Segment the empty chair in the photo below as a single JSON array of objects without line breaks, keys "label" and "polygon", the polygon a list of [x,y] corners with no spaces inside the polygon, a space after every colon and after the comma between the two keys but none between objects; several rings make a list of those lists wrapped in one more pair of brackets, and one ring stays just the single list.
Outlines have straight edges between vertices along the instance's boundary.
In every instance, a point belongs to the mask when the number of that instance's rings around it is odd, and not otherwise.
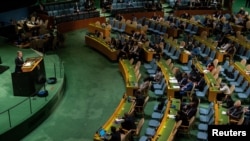
[{"label": "empty chair", "polygon": [[157,96],[163,97],[164,96],[167,85],[167,82],[166,84],[165,82],[162,88],[163,89],[156,89],[154,92],[156,96]]},{"label": "empty chair", "polygon": [[156,64],[155,60],[153,60],[149,63],[145,63],[144,66],[145,69],[151,69],[155,66],[153,65],[157,65]]},{"label": "empty chair", "polygon": [[244,54],[246,55],[241,55],[239,56],[242,60],[243,59],[249,60],[250,56],[250,50],[246,50],[248,51]]},{"label": "empty chair", "polygon": [[203,131],[207,131],[208,130],[208,126],[211,125],[213,125],[215,123],[215,119],[213,116],[206,125],[206,123],[202,123],[198,124],[198,130]]},{"label": "empty chair", "polygon": [[181,66],[181,70],[186,72],[187,71],[191,71],[192,61],[193,60],[189,60],[187,65],[183,66]]},{"label": "empty chair", "polygon": [[209,87],[210,86],[206,85],[203,90],[204,91],[196,91],[196,96],[200,98],[204,98],[206,95],[208,91]]},{"label": "empty chair", "polygon": [[153,68],[145,70],[147,71],[147,73],[151,75],[156,73],[157,71],[157,67],[159,66],[155,65],[154,64]]},{"label": "empty chair", "polygon": [[229,61],[227,59],[222,66],[220,71],[223,72],[225,72],[223,71],[229,67]]},{"label": "empty chair", "polygon": [[242,84],[243,80],[244,79],[242,75],[241,75],[235,80],[237,81],[232,81],[231,80],[230,85],[236,85],[234,86],[238,87]]},{"label": "empty chair", "polygon": [[199,110],[200,115],[207,115],[211,112],[209,111],[212,110],[214,105],[213,101],[212,103],[211,101],[208,107],[200,107]]},{"label": "empty chair", "polygon": [[248,81],[246,80],[244,80],[243,84],[241,86],[235,87],[235,92],[238,93],[243,93],[246,89],[248,85]]},{"label": "empty chair", "polygon": [[208,114],[209,115],[200,115],[199,119],[200,117],[200,122],[204,123],[208,123],[211,117],[212,118],[214,115],[214,111],[215,110],[211,109]]},{"label": "empty chair", "polygon": [[203,58],[208,57],[208,56],[210,52],[210,48],[208,47],[206,47],[205,50],[205,52],[200,54]]},{"label": "empty chair", "polygon": [[250,88],[249,85],[246,91],[237,93],[239,99],[243,99],[244,100],[249,98],[250,92]]},{"label": "empty chair", "polygon": [[177,60],[178,62],[181,52],[180,50],[177,50],[174,55],[171,55],[170,58],[176,62]]},{"label": "empty chair", "polygon": [[153,84],[153,86],[154,90],[158,89],[162,89],[162,88],[164,85],[165,82],[166,84],[165,79],[166,78],[162,78],[161,82],[159,83]]},{"label": "empty chair", "polygon": [[206,140],[208,140],[208,136],[207,132],[202,131],[198,131],[197,135],[197,139],[202,140],[208,141]]},{"label": "empty chair", "polygon": [[[227,72],[233,72],[234,66],[231,65],[227,67],[226,70],[228,71],[224,72],[226,71],[221,72],[220,74],[225,77],[227,76],[226,72],[229,73]],[[225,69],[225,68],[224,67],[224,69]]]}]

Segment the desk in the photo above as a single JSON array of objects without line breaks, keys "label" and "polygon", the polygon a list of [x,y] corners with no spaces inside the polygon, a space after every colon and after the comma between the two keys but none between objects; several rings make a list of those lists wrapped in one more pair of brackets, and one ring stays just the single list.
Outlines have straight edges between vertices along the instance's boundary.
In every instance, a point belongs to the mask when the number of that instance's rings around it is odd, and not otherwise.
[{"label": "desk", "polygon": [[153,57],[155,53],[155,51],[149,51],[149,48],[151,48],[144,45],[143,48],[144,53],[144,57],[145,61],[149,62],[153,60]]},{"label": "desk", "polygon": [[167,89],[167,97],[173,97],[171,98],[175,97],[175,92],[180,90],[180,87],[172,71],[166,63],[167,62],[163,59],[161,59],[158,63],[157,61],[157,65],[160,67],[166,81],[167,84],[168,82]]},{"label": "desk", "polygon": [[120,59],[119,62],[119,68],[123,76],[125,82],[126,88],[126,94],[129,96],[133,96],[134,90],[137,90],[138,88],[138,83],[135,72],[134,67],[130,64],[129,60],[125,59]]},{"label": "desk", "polygon": [[[42,57],[36,57],[32,58],[28,58],[27,57],[26,62],[22,68],[22,72],[30,72],[34,70],[43,59]],[[25,66],[25,64],[28,64],[26,63],[30,63],[30,65]]]},{"label": "desk", "polygon": [[214,46],[212,42],[210,42],[207,40],[202,39],[200,36],[194,36],[194,39],[199,42],[203,44],[207,47],[208,47],[212,50],[215,50],[216,51],[216,55],[215,58],[218,59],[218,62],[223,62],[224,61],[224,57],[225,53],[224,51],[218,50],[217,51],[216,46]]},{"label": "desk", "polygon": [[250,49],[250,45],[249,42],[245,41],[235,37],[236,36],[227,36],[227,38],[236,43],[237,43],[242,46],[248,49]]},{"label": "desk", "polygon": [[[159,128],[158,128],[154,137],[152,140],[153,141],[167,141],[173,130],[175,126],[176,121],[174,120],[176,119],[170,118],[168,117],[169,113],[171,115],[176,115],[178,111],[179,109],[180,111],[180,106],[181,104],[180,99],[171,98],[171,102],[169,101],[168,101],[166,110],[160,125],[159,124]],[[176,108],[172,108],[172,106],[170,105],[174,105],[175,107]]]},{"label": "desk", "polygon": [[110,29],[104,28],[103,27],[90,23],[92,24],[87,25],[89,26],[87,27],[89,32],[91,33],[95,33],[95,31],[97,31],[102,32],[104,37],[110,37]]},{"label": "desk", "polygon": [[193,62],[196,67],[197,68],[199,72],[204,73],[204,74],[204,77],[207,84],[209,84],[209,90],[208,97],[208,101],[212,102],[216,101],[217,93],[220,93],[219,89],[214,85],[216,85],[216,81],[211,72],[206,72],[205,74],[204,72],[205,68],[204,70],[202,65],[199,61],[195,61]]},{"label": "desk", "polygon": [[246,80],[249,82],[250,82],[250,75],[246,74],[246,66],[242,65],[240,62],[236,62],[233,64],[235,69],[237,69],[244,78]]},{"label": "desk", "polygon": [[[117,124],[116,125],[115,120],[117,117],[121,117],[125,114],[123,113],[129,112],[132,108],[132,104],[133,106],[132,102],[128,102],[127,99],[127,98],[124,94],[124,96],[121,100],[118,106],[114,112],[102,127],[104,129],[108,132],[110,133],[110,127],[113,126],[117,127],[117,129],[120,125],[121,124]],[[102,141],[102,140],[99,136],[99,135],[95,133],[94,136],[94,141]]]},{"label": "desk", "polygon": [[223,113],[227,111],[227,109],[223,107],[219,104],[214,104],[215,116],[214,114],[215,118],[215,125],[227,125],[229,122],[229,116],[226,114]]},{"label": "desk", "polygon": [[117,57],[119,53],[119,51],[114,49],[111,49],[108,44],[105,43],[105,41],[94,36],[90,36],[86,35],[85,38],[85,43],[91,47],[97,50],[103,54],[107,57],[112,61],[116,61],[117,59]]}]

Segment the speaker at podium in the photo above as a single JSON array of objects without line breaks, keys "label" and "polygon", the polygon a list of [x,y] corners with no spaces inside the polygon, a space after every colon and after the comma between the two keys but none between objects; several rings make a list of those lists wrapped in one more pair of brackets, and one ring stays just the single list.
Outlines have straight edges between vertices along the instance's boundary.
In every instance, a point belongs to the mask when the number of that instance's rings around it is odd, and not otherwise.
[{"label": "speaker at podium", "polygon": [[12,78],[12,81],[14,96],[34,96],[38,91],[39,93],[40,89],[45,85],[43,84],[45,83],[41,82],[41,78],[45,78],[46,80],[46,76],[44,62],[43,57],[33,57],[31,58],[27,58],[22,68],[22,73],[13,73],[11,74]]}]

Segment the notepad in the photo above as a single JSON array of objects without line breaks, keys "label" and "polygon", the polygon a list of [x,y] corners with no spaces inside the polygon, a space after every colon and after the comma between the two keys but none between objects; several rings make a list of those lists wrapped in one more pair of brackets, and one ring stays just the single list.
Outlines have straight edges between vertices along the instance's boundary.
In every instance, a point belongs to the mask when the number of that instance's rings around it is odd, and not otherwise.
[{"label": "notepad", "polygon": [[170,115],[169,113],[168,117],[174,119],[175,119],[175,115]]},{"label": "notepad", "polygon": [[173,86],[173,88],[180,88],[180,86]]},{"label": "notepad", "polygon": [[226,111],[222,111],[222,114],[225,115],[226,115]]},{"label": "notepad", "polygon": [[169,77],[170,81],[171,80],[175,79],[175,77]]},{"label": "notepad", "polygon": [[179,82],[175,79],[170,79],[169,82],[172,83],[177,83]]},{"label": "notepad", "polygon": [[24,65],[24,67],[30,67],[32,63],[30,62],[26,62]]}]

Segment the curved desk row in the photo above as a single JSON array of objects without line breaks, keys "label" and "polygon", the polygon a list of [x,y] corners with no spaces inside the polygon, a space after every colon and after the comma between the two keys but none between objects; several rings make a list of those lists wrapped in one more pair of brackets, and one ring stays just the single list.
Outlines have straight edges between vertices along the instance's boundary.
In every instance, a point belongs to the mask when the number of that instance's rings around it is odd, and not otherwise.
[{"label": "curved desk row", "polygon": [[166,81],[167,85],[166,92],[167,90],[167,97],[173,97],[171,98],[175,97],[175,93],[176,91],[180,91],[180,87],[177,80],[176,80],[175,76],[172,71],[171,69],[164,59],[161,59],[158,63],[157,61],[157,65],[160,67]]},{"label": "curved desk row", "polygon": [[241,64],[240,62],[234,62],[233,66],[235,66],[233,67],[239,71],[239,72],[244,78],[246,80],[250,83],[250,75],[247,73],[246,66]]},{"label": "curved desk row", "polygon": [[216,101],[217,94],[221,92],[220,91],[216,85],[217,81],[216,80],[210,71],[206,72],[203,71],[207,70],[203,68],[202,64],[198,61],[194,62],[193,62],[195,66],[198,70],[200,73],[204,73],[204,77],[206,82],[209,86],[208,101],[212,102]]},{"label": "curved desk row", "polygon": [[171,101],[168,101],[166,110],[160,125],[156,132],[155,136],[153,137],[152,141],[167,141],[174,129],[176,122],[174,118],[170,118],[170,115],[177,115],[178,110],[180,110],[180,106],[181,104],[180,99],[171,98]]},{"label": "curved desk row", "polygon": [[219,50],[216,49],[217,45],[215,46],[216,45],[211,42],[207,40],[202,39],[200,36],[194,36],[194,39],[200,43],[204,44],[205,46],[210,48],[211,50],[215,50],[216,52],[215,60],[216,59],[218,59],[218,62],[223,62],[225,53],[225,51]]},{"label": "curved desk row", "polygon": [[240,38],[238,38],[234,36],[227,36],[228,39],[238,44],[247,49],[250,49],[250,45],[249,42]]},{"label": "curved desk row", "polygon": [[109,29],[106,27],[104,28],[98,25],[96,25],[92,23],[88,25],[88,31],[91,33],[95,33],[95,31],[97,31],[102,32],[104,37],[110,37],[110,31],[111,33],[110,29]]},{"label": "curved desk row", "polygon": [[121,72],[125,82],[126,88],[126,94],[129,96],[133,96],[134,92],[134,90],[137,90],[138,88],[138,82],[135,70],[133,66],[130,62],[129,60],[125,59],[120,59],[119,62],[119,68]]},{"label": "curved desk row", "polygon": [[[116,118],[121,117],[125,114],[123,113],[129,112],[131,111],[133,107],[133,103],[132,102],[128,102],[127,99],[127,97],[125,93],[124,95],[115,111],[114,112],[106,122],[101,128],[102,128],[106,131],[110,133],[110,127],[113,126],[117,127],[117,129],[120,125],[121,124],[117,124],[115,121]],[[97,134],[99,133],[95,133],[94,136],[94,141],[100,141],[104,140]]]},{"label": "curved desk row", "polygon": [[116,61],[119,53],[119,51],[114,49],[111,49],[108,44],[106,44],[104,40],[91,35],[90,36],[86,35],[85,37],[85,41],[86,45],[87,45],[97,50],[103,54],[107,57],[112,61]]},{"label": "curved desk row", "polygon": [[209,36],[210,34],[211,29],[208,27],[204,26],[201,24],[200,24],[196,21],[192,21],[188,19],[178,17],[177,19],[178,19],[183,22],[189,23],[193,25],[198,27],[198,35],[201,35],[202,32],[205,31],[208,33]]}]

